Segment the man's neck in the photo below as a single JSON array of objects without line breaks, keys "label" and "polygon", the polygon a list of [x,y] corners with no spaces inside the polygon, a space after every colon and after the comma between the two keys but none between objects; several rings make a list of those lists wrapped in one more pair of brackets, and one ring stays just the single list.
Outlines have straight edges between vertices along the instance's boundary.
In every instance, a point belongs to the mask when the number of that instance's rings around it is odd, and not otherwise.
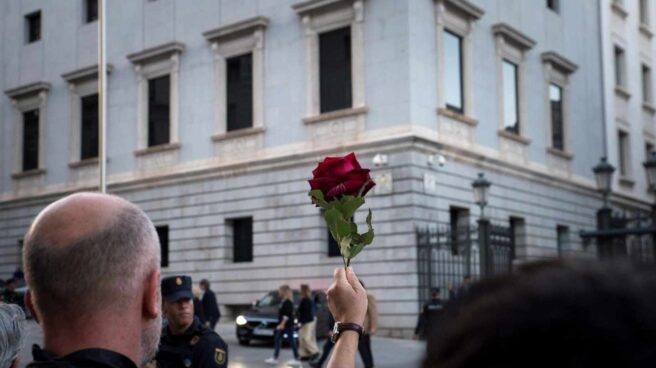
[{"label": "man's neck", "polygon": [[59,357],[63,357],[77,351],[92,348],[100,348],[122,354],[138,365],[139,350],[141,346],[140,320],[132,320],[126,315],[121,317],[99,313],[95,315],[79,318],[75,321],[67,320],[63,322],[59,320],[43,324],[44,336],[44,349]]}]

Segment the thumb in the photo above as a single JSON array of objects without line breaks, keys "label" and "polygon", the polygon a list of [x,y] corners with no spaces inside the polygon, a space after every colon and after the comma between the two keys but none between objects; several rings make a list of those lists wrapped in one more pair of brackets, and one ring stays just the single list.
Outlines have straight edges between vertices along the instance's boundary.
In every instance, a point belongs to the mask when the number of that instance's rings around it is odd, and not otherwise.
[{"label": "thumb", "polygon": [[347,277],[345,271],[343,267],[337,267],[334,272],[333,278],[336,285],[337,284],[344,284],[348,282]]},{"label": "thumb", "polygon": [[364,292],[364,289],[359,280],[355,274],[352,268],[353,267],[348,267],[348,268],[345,275],[348,282],[355,291],[360,292]]}]

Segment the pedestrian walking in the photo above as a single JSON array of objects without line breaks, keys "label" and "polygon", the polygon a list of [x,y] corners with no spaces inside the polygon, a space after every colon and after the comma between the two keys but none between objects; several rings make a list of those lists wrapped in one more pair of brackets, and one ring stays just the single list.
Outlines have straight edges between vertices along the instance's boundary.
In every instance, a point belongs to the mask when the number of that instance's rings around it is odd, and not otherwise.
[{"label": "pedestrian walking", "polygon": [[163,303],[163,312],[167,320],[167,326],[163,328],[158,352],[156,357],[157,367],[162,368],[226,368],[228,364],[228,346],[218,334],[201,323],[199,319],[194,316],[193,296],[192,291],[192,279],[188,276],[180,275],[164,278],[161,282],[161,287]]},{"label": "pedestrian walking", "polygon": [[440,288],[435,287],[431,289],[431,299],[422,306],[414,333],[414,339],[418,339],[425,340],[434,330],[439,329],[439,324],[438,322],[441,318],[444,308],[440,295]]},{"label": "pedestrian walking", "polygon": [[317,359],[308,364],[313,368],[321,368],[326,360],[327,360],[335,344],[332,340],[333,329],[335,322],[333,315],[328,311],[327,323],[329,330],[327,339],[323,346],[321,356]]},{"label": "pedestrian walking", "polygon": [[198,287],[194,286],[192,288],[193,300],[194,314],[200,321],[203,325],[210,326],[207,323],[207,319],[205,315],[201,299],[202,295],[202,290]]},{"label": "pedestrian walking", "polygon": [[[359,339],[358,349],[365,368],[374,368],[374,361],[371,346],[371,335],[375,335],[377,331],[378,315],[377,303],[375,297],[371,294],[367,292],[367,309],[363,326],[364,332]],[[362,287],[366,290],[365,284],[360,280]]]},{"label": "pedestrian walking", "polygon": [[300,292],[301,298],[298,309],[299,319],[301,326],[299,333],[299,354],[301,358],[301,361],[304,361],[316,359],[319,355],[319,351],[317,347],[316,336],[316,322],[314,302],[312,298],[312,292],[308,284],[302,284],[300,287]]},{"label": "pedestrian walking", "polygon": [[203,310],[205,317],[206,324],[210,329],[214,330],[221,316],[216,297],[214,292],[211,290],[209,281],[206,279],[202,279],[200,282],[200,287],[202,291],[201,299]]},{"label": "pedestrian walking", "polygon": [[281,300],[278,315],[278,325],[277,325],[274,337],[274,352],[273,357],[266,359],[265,363],[274,365],[278,363],[278,359],[282,340],[286,336],[287,340],[293,351],[294,359],[288,362],[288,365],[297,366],[301,365],[294,336],[294,313],[293,294],[291,288],[287,285],[281,285],[278,290],[279,296]]}]

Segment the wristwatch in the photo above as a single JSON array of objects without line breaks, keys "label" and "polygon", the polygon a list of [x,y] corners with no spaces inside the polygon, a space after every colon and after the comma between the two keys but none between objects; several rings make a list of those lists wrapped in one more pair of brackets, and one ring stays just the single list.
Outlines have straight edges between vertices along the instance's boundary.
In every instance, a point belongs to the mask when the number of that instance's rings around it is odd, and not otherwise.
[{"label": "wristwatch", "polygon": [[357,324],[353,323],[349,323],[335,322],[333,328],[333,332],[331,338],[332,343],[336,343],[338,339],[342,332],[347,331],[353,331],[357,332],[360,337],[364,332],[363,327]]}]

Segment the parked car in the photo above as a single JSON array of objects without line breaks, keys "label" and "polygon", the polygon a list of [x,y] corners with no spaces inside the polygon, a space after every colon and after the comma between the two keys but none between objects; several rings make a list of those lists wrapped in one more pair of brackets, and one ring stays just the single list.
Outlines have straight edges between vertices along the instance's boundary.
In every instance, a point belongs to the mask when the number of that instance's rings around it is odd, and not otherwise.
[{"label": "parked car", "polygon": [[[270,291],[257,301],[254,302],[252,307],[235,318],[237,338],[240,344],[245,345],[249,344],[251,340],[272,341],[275,333],[275,329],[278,323],[278,311],[280,303],[280,299],[277,291]],[[326,337],[329,328],[325,327],[328,313],[325,293],[320,290],[314,290],[313,295],[317,308],[317,337]],[[298,290],[293,290],[293,301],[296,310],[300,301],[300,294]],[[294,333],[294,339],[298,338],[297,327]],[[295,318],[295,325],[299,324]]]}]

